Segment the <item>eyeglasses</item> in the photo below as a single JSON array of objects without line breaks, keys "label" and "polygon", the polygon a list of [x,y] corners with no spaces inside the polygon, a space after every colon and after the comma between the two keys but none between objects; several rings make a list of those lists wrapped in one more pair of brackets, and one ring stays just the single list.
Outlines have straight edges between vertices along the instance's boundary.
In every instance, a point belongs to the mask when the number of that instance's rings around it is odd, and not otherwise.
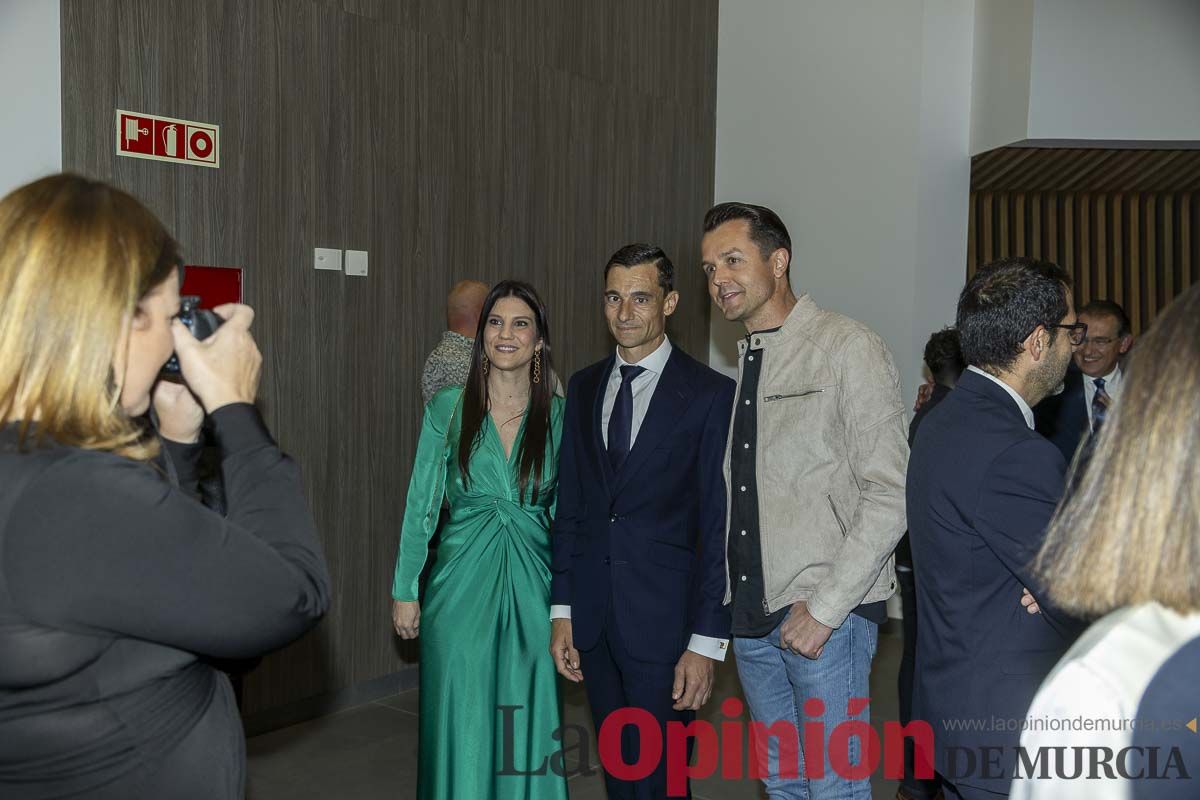
[{"label": "eyeglasses", "polygon": [[1047,328],[1060,328],[1068,330],[1068,337],[1072,346],[1081,346],[1087,339],[1086,334],[1088,326],[1086,323],[1077,322],[1071,325],[1057,324],[1048,325]]}]

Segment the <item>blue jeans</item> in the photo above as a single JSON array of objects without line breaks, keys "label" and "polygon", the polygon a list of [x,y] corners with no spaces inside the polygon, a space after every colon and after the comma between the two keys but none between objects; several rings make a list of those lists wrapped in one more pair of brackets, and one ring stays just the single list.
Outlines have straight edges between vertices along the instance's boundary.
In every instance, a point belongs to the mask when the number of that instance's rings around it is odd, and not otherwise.
[{"label": "blue jeans", "polygon": [[[851,698],[868,698],[870,665],[877,647],[878,625],[852,613],[841,626],[832,633],[819,658],[814,661],[781,648],[779,627],[763,638],[734,638],[734,649],[739,677],[754,722],[770,726],[778,721],[786,723],[802,736],[798,757],[799,777],[781,777],[779,766],[779,736],[768,737],[768,777],[763,779],[771,800],[871,800],[870,779],[846,780],[830,766],[830,736],[840,724],[851,719],[869,722],[869,706],[854,716],[847,714]],[[807,778],[803,739],[805,720],[825,726],[820,742],[824,763],[824,778]],[[861,762],[863,741],[854,735],[842,750],[852,765]],[[817,718],[804,713],[805,702],[813,699],[821,700],[825,712]],[[785,758],[785,770],[790,768]]]}]

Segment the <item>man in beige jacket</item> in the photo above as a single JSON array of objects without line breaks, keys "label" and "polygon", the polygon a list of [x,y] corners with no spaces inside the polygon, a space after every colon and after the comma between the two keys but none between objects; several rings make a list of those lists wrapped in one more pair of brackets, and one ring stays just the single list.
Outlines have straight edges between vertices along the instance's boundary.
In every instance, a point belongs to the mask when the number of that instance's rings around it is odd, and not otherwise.
[{"label": "man in beige jacket", "polygon": [[732,604],[734,648],[740,679],[754,720],[774,727],[771,733],[801,732],[805,722],[822,722],[827,741],[805,744],[795,764],[794,733],[770,737],[767,788],[771,798],[870,798],[870,780],[846,777],[864,757],[861,738],[829,735],[845,720],[868,720],[869,672],[877,641],[878,625],[886,620],[885,600],[896,590],[892,553],[906,526],[904,488],[908,449],[899,378],[888,349],[875,333],[852,319],[818,308],[806,293],[797,299],[789,283],[791,243],[786,227],[770,208],[726,202],[711,209],[705,217],[702,257],[711,297],[727,319],[742,322],[748,335],[739,342],[738,390],[725,463],[729,508],[726,602]]}]

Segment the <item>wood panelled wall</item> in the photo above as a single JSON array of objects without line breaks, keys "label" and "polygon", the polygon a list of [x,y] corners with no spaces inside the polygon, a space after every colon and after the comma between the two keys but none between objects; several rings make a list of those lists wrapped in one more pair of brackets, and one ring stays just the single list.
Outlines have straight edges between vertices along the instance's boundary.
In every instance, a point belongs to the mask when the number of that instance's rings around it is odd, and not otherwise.
[{"label": "wood panelled wall", "polygon": [[1077,305],[1093,299],[1111,299],[1121,304],[1129,314],[1135,336],[1148,328],[1162,309],[1200,277],[1200,238],[1193,233],[1200,230],[1200,197],[1195,193],[1147,193],[971,192],[970,197],[970,219],[968,236],[968,276],[980,265],[1004,256],[1025,255],[1050,260],[1063,266],[1073,278]]},{"label": "wood panelled wall", "polygon": [[1161,310],[1200,276],[1200,239],[1193,233],[1200,230],[1200,149],[1183,147],[1108,146],[1104,147],[1015,145],[982,153],[972,158],[968,242],[968,277],[980,265],[1004,256],[1026,255],[1059,263],[1073,276],[1077,306],[1097,298],[1118,301],[1128,312],[1135,335],[1147,329]]},{"label": "wood panelled wall", "polygon": [[[517,277],[533,282],[550,307],[556,368],[564,377],[610,350],[599,303],[604,259],[619,246],[637,239],[661,244],[675,260],[683,299],[669,330],[675,342],[702,359],[708,351],[708,302],[698,264],[700,223],[713,195],[718,0],[62,0],[64,168],[111,181],[141,197],[176,233],[190,262],[242,266],[266,365],[260,401],[274,433],[302,465],[336,586],[333,610],[315,633],[267,659],[247,681],[244,711],[255,714],[393,673],[417,656],[392,635],[388,612],[391,572],[421,411],[418,381],[421,363],[444,329],[444,294],[457,279]],[[217,170],[114,157],[115,107],[220,124],[221,168]],[[317,246],[370,251],[369,278],[312,270],[312,250]]]}]

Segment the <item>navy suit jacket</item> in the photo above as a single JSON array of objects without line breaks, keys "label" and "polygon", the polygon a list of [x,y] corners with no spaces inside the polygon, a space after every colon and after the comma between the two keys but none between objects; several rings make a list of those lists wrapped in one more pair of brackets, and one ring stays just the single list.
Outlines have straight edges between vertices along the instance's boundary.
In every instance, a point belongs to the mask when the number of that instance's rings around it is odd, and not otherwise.
[{"label": "navy suit jacket", "polygon": [[[1136,713],[1136,719],[1166,722],[1176,720],[1186,724],[1187,713],[1195,714],[1194,702],[1189,706],[1189,698],[1195,699],[1196,676],[1200,671],[1200,636],[1187,642],[1162,664],[1145,689]],[[1133,747],[1158,748],[1159,775],[1165,768],[1171,749],[1177,747],[1185,768],[1191,776],[1191,780],[1139,780],[1132,783],[1132,800],[1195,800],[1200,763],[1200,737],[1169,725],[1140,725],[1134,730],[1132,741]],[[1177,769],[1166,774],[1179,775]]]},{"label": "navy suit jacket", "polygon": [[1064,388],[1062,392],[1044,399],[1034,408],[1036,429],[1059,449],[1067,463],[1071,462],[1080,445],[1089,435],[1089,419],[1083,382],[1083,374],[1072,362],[1064,379]]},{"label": "navy suit jacket", "polygon": [[726,498],[722,467],[736,384],[674,347],[661,375],[634,444],[619,473],[613,471],[602,437],[601,425],[604,391],[615,360],[613,356],[578,372],[569,381],[561,447],[556,515],[552,527],[553,550],[551,604],[570,604],[575,648],[587,651],[596,645],[611,613],[625,647],[636,660],[673,664],[682,655],[692,634],[728,639],[731,625],[728,608],[724,606]]},{"label": "navy suit jacket", "polygon": [[[923,421],[912,448],[907,481],[907,508],[915,570],[919,627],[916,652],[913,716],[932,725],[936,747],[934,767],[953,781],[1007,794],[1020,729],[955,729],[953,719],[990,726],[994,719],[1018,720],[1025,715],[1041,682],[1081,630],[1078,624],[1050,606],[1030,569],[1064,486],[1065,460],[1057,448],[1029,427],[1014,399],[988,378],[968,371],[963,373],[956,387]],[[1005,778],[990,780],[979,777],[982,746],[1005,747],[1001,760]],[[976,760],[976,776],[959,776],[947,763],[948,748],[971,748]],[[1043,611],[1031,616],[1020,604],[1023,586],[1030,589]],[[958,771],[966,771],[966,755],[958,755]]]}]

